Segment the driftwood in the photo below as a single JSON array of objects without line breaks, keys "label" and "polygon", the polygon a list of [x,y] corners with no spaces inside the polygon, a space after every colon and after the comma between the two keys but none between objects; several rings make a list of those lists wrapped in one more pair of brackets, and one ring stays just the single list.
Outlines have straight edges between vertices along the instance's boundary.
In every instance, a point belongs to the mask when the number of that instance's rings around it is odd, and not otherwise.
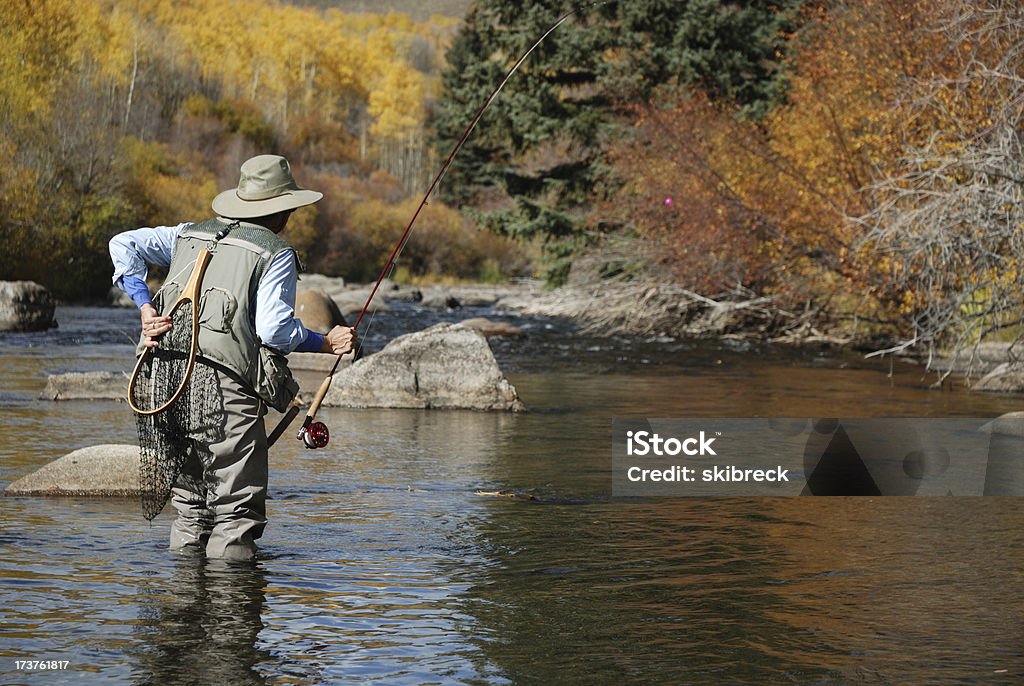
[{"label": "driftwood", "polygon": [[644,336],[671,336],[693,338],[711,337],[744,338],[798,337],[801,333],[827,339],[821,332],[800,330],[806,319],[776,307],[772,297],[756,297],[744,290],[709,297],[670,283],[650,280],[627,280],[611,278],[584,285],[574,285],[526,298],[505,298],[498,305],[534,315],[570,317],[580,322],[583,332],[593,335],[614,335],[622,333]]}]

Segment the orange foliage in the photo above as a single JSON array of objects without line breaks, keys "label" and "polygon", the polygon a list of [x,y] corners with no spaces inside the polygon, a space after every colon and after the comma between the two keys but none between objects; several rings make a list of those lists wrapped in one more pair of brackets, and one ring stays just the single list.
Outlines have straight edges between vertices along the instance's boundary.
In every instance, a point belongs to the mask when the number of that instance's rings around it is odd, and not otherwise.
[{"label": "orange foliage", "polygon": [[[340,274],[353,281],[371,281],[376,278],[420,202],[420,198],[401,199],[403,195],[397,179],[379,171],[364,180],[326,175],[315,178],[316,187],[326,194],[318,206],[322,221],[331,228],[321,255],[314,262],[327,272]],[[424,208],[396,265],[404,272],[416,276],[434,276],[447,275],[470,279],[491,276],[494,271],[506,276],[522,273],[528,264],[520,247],[510,240],[479,230],[455,210],[444,205],[431,203]]]},{"label": "orange foliage", "polygon": [[[708,292],[720,292],[739,286],[778,296],[783,304],[826,303],[838,295],[850,302],[874,291],[878,272],[891,268],[883,257],[859,248],[864,231],[854,219],[869,210],[865,187],[890,172],[905,147],[907,105],[902,99],[910,84],[942,67],[942,36],[934,30],[935,4],[924,0],[852,0],[811,8],[788,57],[789,89],[787,101],[761,121],[742,120],[731,107],[691,93],[661,93],[662,104],[641,105],[631,113],[635,136],[614,151],[613,164],[627,184],[610,210],[654,240],[685,283]],[[918,121],[921,132],[934,132],[935,121]]]}]

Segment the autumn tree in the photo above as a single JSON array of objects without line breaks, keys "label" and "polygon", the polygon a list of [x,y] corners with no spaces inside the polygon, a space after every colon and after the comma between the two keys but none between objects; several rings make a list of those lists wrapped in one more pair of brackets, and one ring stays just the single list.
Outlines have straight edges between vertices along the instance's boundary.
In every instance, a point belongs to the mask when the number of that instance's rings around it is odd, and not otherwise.
[{"label": "autumn tree", "polygon": [[1024,122],[1024,11],[1018,3],[948,0],[940,4],[928,29],[941,43],[928,56],[929,69],[908,83],[896,104],[902,114],[898,131],[903,144],[890,171],[865,189],[871,202],[868,212],[854,218],[867,232],[863,248],[885,256],[887,268],[876,274],[878,288],[898,304],[896,321],[903,340],[891,350],[970,346],[1000,331],[1019,341],[1024,335]]},{"label": "autumn tree", "polygon": [[26,278],[52,284],[58,296],[104,291],[99,275],[109,269],[102,251],[114,228],[131,217],[130,209],[117,192],[116,145],[124,111],[119,89],[128,51],[120,36],[127,26],[116,17],[111,23],[98,7],[56,0],[37,3],[6,2],[2,8],[6,21],[0,31],[7,45],[17,46],[15,51],[5,51],[5,56],[19,61],[2,69],[11,82],[3,84],[0,99],[0,132],[12,166],[0,189],[4,210],[1,215],[7,244],[0,267],[5,278]]},{"label": "autumn tree", "polygon": [[[0,151],[8,161],[0,175],[0,278],[30,278],[47,284],[60,296],[102,295],[109,287],[110,266],[104,245],[113,233],[134,226],[204,218],[213,192],[235,182],[240,161],[257,152],[281,152],[292,158],[300,177],[351,175],[370,177],[379,167],[400,181],[401,195],[387,204],[396,206],[422,187],[431,153],[424,138],[426,104],[436,91],[439,65],[455,22],[444,17],[421,25],[402,15],[343,14],[259,0],[174,2],[170,0],[133,0],[129,2],[50,0],[0,0],[0,36],[6,46],[0,57]],[[312,208],[290,223],[296,246],[315,264],[324,252],[313,250],[335,229]]]},{"label": "autumn tree", "polygon": [[942,52],[941,40],[931,28],[932,2],[861,0],[808,7],[801,16],[800,28],[790,41],[785,65],[787,96],[760,118],[743,117],[737,107],[689,90],[673,89],[667,97],[634,107],[634,135],[616,146],[615,164],[626,183],[607,208],[658,242],[659,250],[675,267],[679,278],[706,292],[748,290],[773,297],[780,308],[799,313],[809,325],[847,325],[846,334],[854,334],[858,325],[886,326],[896,305],[875,276],[888,268],[887,257],[863,245],[864,228],[849,218],[867,212],[871,204],[864,187],[888,175],[905,139],[901,129],[906,115],[899,105],[908,85],[930,73]]}]

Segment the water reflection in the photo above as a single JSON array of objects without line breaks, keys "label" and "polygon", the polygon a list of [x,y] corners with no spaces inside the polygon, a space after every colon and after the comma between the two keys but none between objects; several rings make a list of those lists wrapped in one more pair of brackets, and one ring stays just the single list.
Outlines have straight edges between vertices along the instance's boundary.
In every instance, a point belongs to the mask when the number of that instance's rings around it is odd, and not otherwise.
[{"label": "water reflection", "polygon": [[166,684],[218,684],[226,686],[247,686],[268,683],[257,668],[260,663],[271,659],[269,652],[259,647],[257,638],[264,627],[262,616],[266,602],[267,577],[260,563],[233,563],[207,559],[199,555],[181,555],[176,557],[169,577],[141,583],[138,592],[139,620],[135,633],[138,643],[127,651],[133,665],[134,683],[140,686],[162,686]]},{"label": "water reflection", "polygon": [[1024,512],[1020,504],[993,499],[886,498],[882,499],[710,498],[591,504],[494,503],[489,518],[478,523],[478,543],[490,562],[475,569],[476,582],[465,592],[465,612],[475,617],[475,642],[500,671],[516,683],[566,683],[585,670],[588,683],[959,683],[1004,675],[1019,677],[1024,669],[1024,613],[1020,577],[1022,534],[1007,535],[1006,520],[1019,523]]}]

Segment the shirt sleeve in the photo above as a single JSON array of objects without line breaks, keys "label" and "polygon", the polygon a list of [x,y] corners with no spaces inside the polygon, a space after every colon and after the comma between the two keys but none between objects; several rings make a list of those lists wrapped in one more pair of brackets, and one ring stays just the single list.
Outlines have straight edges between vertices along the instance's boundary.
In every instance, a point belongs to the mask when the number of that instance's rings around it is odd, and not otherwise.
[{"label": "shirt sleeve", "polygon": [[294,250],[285,250],[276,256],[268,266],[257,288],[255,325],[257,334],[264,345],[286,354],[294,351],[307,342],[310,333],[294,315],[295,302],[298,277]]},{"label": "shirt sleeve", "polygon": [[321,352],[325,336],[311,330],[307,330],[308,334],[307,339],[292,351],[294,352]]},{"label": "shirt sleeve", "polygon": [[121,288],[126,292],[139,308],[146,304],[152,304],[152,298],[148,287],[145,281],[136,276],[126,274],[121,279]]},{"label": "shirt sleeve", "polygon": [[125,291],[124,276],[136,277],[144,282],[148,274],[147,264],[169,266],[172,257],[174,245],[180,231],[191,224],[182,223],[172,227],[164,226],[140,228],[115,235],[109,242],[109,251],[114,268],[112,283]]}]

